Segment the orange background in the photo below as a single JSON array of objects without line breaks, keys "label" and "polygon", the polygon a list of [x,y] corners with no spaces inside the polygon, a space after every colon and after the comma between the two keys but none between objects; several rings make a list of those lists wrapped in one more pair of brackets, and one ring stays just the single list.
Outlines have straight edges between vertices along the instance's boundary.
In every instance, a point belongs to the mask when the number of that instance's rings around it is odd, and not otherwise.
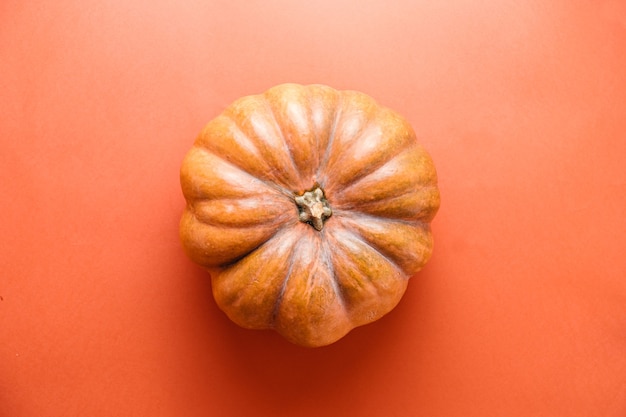
[{"label": "orange background", "polygon": [[[626,4],[622,0],[480,1],[111,1],[78,0],[32,1],[4,0],[0,6],[0,231],[0,416],[367,416],[626,416]],[[437,164],[443,205],[434,223],[435,251],[431,262],[412,282],[399,307],[377,323],[357,329],[334,345],[312,350],[291,345],[272,332],[242,330],[228,321],[211,300],[209,276],[184,256],[176,232],[184,203],[178,182],[179,164],[203,125],[235,99],[287,81],[361,90],[408,117]]]}]

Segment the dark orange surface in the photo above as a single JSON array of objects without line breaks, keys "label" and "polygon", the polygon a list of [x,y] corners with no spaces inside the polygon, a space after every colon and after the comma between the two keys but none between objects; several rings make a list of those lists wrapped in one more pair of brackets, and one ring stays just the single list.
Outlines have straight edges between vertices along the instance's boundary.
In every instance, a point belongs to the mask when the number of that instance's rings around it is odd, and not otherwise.
[{"label": "dark orange surface", "polygon": [[[318,1],[30,1],[4,0],[0,6],[0,231],[0,417],[97,416],[583,416],[626,417],[626,4],[622,1]],[[208,275],[186,258],[178,241],[178,221],[184,204],[178,181],[179,164],[203,125],[236,98],[287,81],[361,90],[406,116],[437,163],[443,204],[434,224],[435,250],[431,263],[412,281],[399,307],[377,323],[357,329],[336,344],[320,349],[300,349],[273,333],[238,329],[217,309],[211,297]]]}]

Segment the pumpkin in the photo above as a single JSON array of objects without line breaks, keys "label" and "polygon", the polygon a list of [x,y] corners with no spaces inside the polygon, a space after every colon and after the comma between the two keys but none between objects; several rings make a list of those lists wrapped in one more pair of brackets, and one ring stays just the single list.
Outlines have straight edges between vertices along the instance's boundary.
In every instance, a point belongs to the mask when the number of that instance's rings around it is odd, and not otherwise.
[{"label": "pumpkin", "polygon": [[186,205],[180,224],[180,235],[184,249],[190,258],[210,272],[214,299],[231,320],[243,327],[254,329],[274,329],[295,344],[312,347],[332,344],[354,328],[377,320],[394,308],[405,292],[409,278],[421,269],[431,256],[433,244],[430,223],[438,210],[440,201],[436,172],[431,158],[417,141],[413,129],[404,118],[360,92],[336,90],[324,85],[282,84],[263,93],[239,98],[205,126],[182,163],[180,178]]}]

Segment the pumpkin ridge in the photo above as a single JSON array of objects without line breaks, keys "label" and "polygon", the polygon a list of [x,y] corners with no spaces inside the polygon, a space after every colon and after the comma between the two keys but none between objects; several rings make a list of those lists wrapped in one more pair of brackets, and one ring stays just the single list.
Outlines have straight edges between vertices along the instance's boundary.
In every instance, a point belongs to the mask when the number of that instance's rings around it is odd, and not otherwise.
[{"label": "pumpkin ridge", "polygon": [[358,213],[364,216],[369,216],[381,219],[388,219],[392,221],[401,221],[410,224],[420,223],[425,224],[431,221],[436,214],[439,208],[439,199],[436,199],[437,203],[428,205],[420,204],[421,211],[412,214],[408,213],[402,214],[387,212],[376,214],[371,212],[379,205],[384,202],[388,202],[390,206],[397,208],[400,201],[408,196],[415,195],[431,190],[435,191],[439,190],[437,185],[428,185],[419,188],[418,190],[410,189],[398,194],[388,196],[365,202],[358,202],[358,204],[342,202],[337,203],[333,201],[333,207],[335,212],[343,212]]},{"label": "pumpkin ridge", "polygon": [[[328,152],[331,135],[333,136],[336,129],[337,114],[341,97],[341,93],[331,89],[334,100],[333,104],[330,106],[323,105],[324,98],[320,96],[329,93],[329,87],[318,84],[314,84],[306,87],[307,101],[307,115],[308,121],[314,132],[314,140],[311,146],[315,154],[312,160],[313,167],[310,174],[314,176],[314,181],[320,182],[319,177],[320,169],[324,156]],[[324,129],[320,129],[320,122],[323,123],[327,120],[331,121]]]},{"label": "pumpkin ridge", "polygon": [[[232,266],[236,264],[244,258],[249,256],[260,249],[264,246],[269,244],[272,240],[278,239],[284,234],[286,233],[286,229],[283,224],[283,226],[277,228],[275,233],[267,239],[261,242],[256,246],[248,251],[248,252],[237,257],[225,263],[218,265],[219,268],[225,269]],[[289,253],[293,252],[292,248]]]},{"label": "pumpkin ridge", "polygon": [[[262,149],[259,145],[263,144],[262,140],[257,143],[251,139],[251,134],[245,130],[227,108],[220,116],[226,118],[248,141],[249,145],[248,149],[254,150],[254,155],[258,157],[258,161],[263,162],[272,173],[277,172],[289,172],[282,166],[276,166],[278,161],[268,156],[275,155],[274,151],[264,146]],[[262,117],[271,122],[276,131],[281,135],[281,141],[284,146],[285,142],[284,136],[280,125],[277,121],[273,112],[269,106],[265,105],[265,112],[256,111]],[[267,180],[274,182],[278,181],[283,183],[283,188],[293,188],[289,176],[278,176],[275,178],[268,178]],[[293,173],[297,176],[293,180],[299,180],[299,172],[293,163],[293,158],[289,149],[287,153],[292,163]],[[250,174],[261,180],[265,179],[260,177],[265,173],[259,172]],[[224,159],[229,155],[218,155],[220,158]],[[260,95],[265,102],[266,100],[264,95]],[[241,167],[244,172],[249,172]],[[263,113],[268,113],[269,115]]]},{"label": "pumpkin ridge", "polygon": [[[241,127],[229,112],[224,112],[209,123],[217,123],[221,118],[229,124],[229,128],[233,129],[235,132],[232,133],[233,138],[238,137],[235,141],[239,144],[243,143],[241,137],[245,139],[244,149],[251,153],[259,160],[263,161],[263,156],[260,154],[258,149]],[[207,127],[201,132],[200,136],[196,142],[196,145],[208,149],[217,155],[223,158],[226,158],[231,155],[225,154],[223,155],[221,151],[211,146],[216,141],[208,140],[202,140],[205,138]]]},{"label": "pumpkin ridge", "polygon": [[[356,239],[358,241],[373,251],[386,261],[397,271],[398,271],[407,279],[409,278],[402,267],[398,263],[382,252],[368,240],[361,235],[358,231],[354,231],[351,229],[345,228],[346,232]],[[339,249],[342,245],[341,246],[342,238],[333,237],[339,244],[338,251],[343,251],[343,249]],[[362,275],[368,279],[368,281],[372,282],[369,275],[364,274]],[[356,264],[351,260],[347,260],[354,265]],[[343,260],[344,262],[348,259],[344,258]]]},{"label": "pumpkin ridge", "polygon": [[[394,152],[387,156],[387,158],[382,158],[375,164],[369,164],[365,166],[355,175],[351,176],[347,182],[341,182],[341,188],[348,188],[362,179],[372,174],[397,157],[414,145],[411,141],[407,141],[406,143],[396,148]],[[355,146],[359,140],[365,137],[368,132],[368,128],[375,124],[373,121],[369,121],[359,133],[358,136],[345,151],[347,153],[351,152],[353,146]]]},{"label": "pumpkin ridge", "polygon": [[[353,212],[348,216],[344,216],[346,226],[353,222],[357,224],[350,228],[381,255],[390,260],[395,260],[394,263],[396,265],[409,276],[412,276],[426,264],[432,253],[432,230],[429,221],[412,221],[398,220]],[[381,238],[377,236],[383,233],[379,227],[377,231],[370,231],[366,225],[368,224],[368,218],[375,222],[385,224],[392,226],[395,224],[407,226],[429,240],[430,248],[425,251],[419,252],[425,256],[419,259],[413,258],[411,262],[402,267],[403,262],[402,254],[396,254],[393,246],[397,246],[402,240],[396,242],[386,249],[380,240]]]},{"label": "pumpkin ridge", "polygon": [[380,216],[360,211],[357,209],[342,209],[338,208],[334,210],[335,216],[336,217],[342,216],[341,217],[349,219],[349,221],[357,221],[356,217],[360,218],[361,222],[365,221],[369,218],[374,219],[385,222],[392,223],[401,223],[406,225],[420,227],[428,224],[429,223],[421,220],[407,219],[397,218],[393,218],[385,216]]},{"label": "pumpkin ridge", "polygon": [[[394,152],[380,159],[377,164],[373,165],[369,162],[356,161],[357,165],[362,168],[348,177],[348,181],[342,180],[336,184],[336,180],[332,180],[328,188],[334,188],[338,186],[343,188],[350,184],[371,173],[375,170],[394,158],[416,142],[414,133],[406,121],[394,111],[384,106],[380,105],[377,101],[370,97],[365,96],[374,105],[373,111],[358,127],[358,131],[348,136],[344,132],[340,132],[340,137],[344,137],[341,144],[341,154],[350,155],[354,147],[358,146],[367,135],[371,133],[374,128],[381,126],[381,121],[386,119],[385,115],[391,115],[397,117],[411,129],[409,135],[412,140],[407,140],[403,144],[394,147]],[[332,178],[338,175],[341,171],[343,166],[351,167],[355,162],[348,158],[347,162],[340,156],[333,160],[331,165],[328,164],[331,158],[330,156],[326,158],[324,166],[320,168],[320,175]],[[348,104],[338,105],[337,119],[335,121],[335,126],[340,125],[351,118],[344,120],[346,111],[346,107],[349,111],[354,104],[351,100],[347,100]],[[363,94],[355,91],[341,92],[340,97],[345,97],[345,94],[354,94],[357,96],[364,96]],[[328,155],[332,154],[334,143],[329,141],[327,151]],[[389,146],[387,143],[381,142],[377,148]],[[385,131],[381,131],[380,136],[383,137],[389,133]],[[348,111],[348,115],[352,114]]]},{"label": "pumpkin ridge", "polygon": [[286,138],[282,123],[278,122],[275,112],[269,100],[265,94],[262,94],[263,102],[265,106],[268,115],[269,115],[268,119],[275,125],[277,131],[280,135],[280,138],[287,152],[286,153],[290,162],[294,172],[298,175],[297,182],[298,180],[298,188],[300,188],[302,180],[300,171],[294,158],[292,151]]},{"label": "pumpkin ridge", "polygon": [[[194,145],[185,157],[179,172],[181,187],[186,200],[191,201],[205,199],[221,198],[227,196],[250,196],[266,192],[271,193],[279,191],[275,186],[258,178],[207,148],[203,146]],[[249,181],[246,185],[241,187],[241,178],[233,178],[239,176]],[[196,166],[209,167],[211,169],[195,170]],[[283,190],[282,194],[286,194]]]},{"label": "pumpkin ridge", "polygon": [[[244,144],[243,148],[254,156],[256,162],[265,161],[265,158],[260,154],[259,150],[242,129],[232,115],[225,112],[217,117],[213,122],[220,119],[224,119],[232,130],[237,131],[232,134],[233,138],[238,137],[234,140],[239,144],[245,143]],[[215,146],[211,146],[216,142],[212,140],[208,140],[204,139],[206,127],[193,145],[214,155],[224,161],[238,168],[256,179],[262,180],[258,176],[258,174],[247,170],[244,165],[250,165],[248,161],[241,162],[235,161],[230,158],[230,154],[225,154],[223,149],[222,151]],[[245,138],[242,142],[241,138]]]},{"label": "pumpkin ridge", "polygon": [[[237,169],[251,178],[257,182],[261,183],[273,190],[278,192],[283,195],[287,197],[291,197],[293,193],[288,189],[280,184],[268,179],[262,178],[253,173],[246,170],[237,164],[220,154],[209,148],[203,144],[198,145],[193,145],[197,148],[203,152],[209,153],[213,155],[232,167]],[[204,197],[207,199],[213,199],[208,197]]]},{"label": "pumpkin ridge", "polygon": [[[189,208],[196,218],[206,224],[228,228],[247,228],[274,223],[278,227],[282,226],[282,224],[288,222],[288,216],[291,216],[291,213],[277,213],[270,217],[263,218],[255,217],[242,222],[234,222],[222,221],[215,216],[217,215],[207,215],[201,211],[203,211],[201,205],[204,203],[225,201],[226,202],[232,202],[250,200],[250,198],[205,198],[201,200],[196,198],[192,203],[189,204]],[[271,202],[267,202],[266,203],[271,204]]]},{"label": "pumpkin ridge", "polygon": [[290,255],[297,237],[294,233],[290,235],[283,230],[257,247],[247,256],[221,267],[221,272],[212,273],[212,288],[219,306],[231,319],[243,327],[255,329],[264,329],[273,328],[271,320],[277,295],[283,283],[287,265],[282,261],[284,257]]},{"label": "pumpkin ridge", "polygon": [[[358,327],[372,322],[387,314],[395,307],[402,297],[410,278],[403,268],[383,253],[379,251],[358,234],[344,228],[343,236],[334,236],[336,249],[332,252],[333,262],[339,265],[339,269],[335,274],[337,281],[345,295],[347,308],[346,313],[353,327]],[[379,268],[376,272],[370,271],[370,262]],[[386,300],[379,304],[378,300]],[[365,255],[359,259],[358,255]]]},{"label": "pumpkin ridge", "polygon": [[297,242],[291,249],[288,255],[286,256],[289,261],[289,267],[284,278],[277,298],[276,299],[274,308],[271,317],[269,325],[270,328],[274,328],[279,312],[288,284],[290,278],[294,267],[294,262],[290,260],[293,256],[295,249],[298,245]]},{"label": "pumpkin ridge", "polygon": [[[361,178],[357,181],[348,186],[341,188],[341,192],[332,200],[334,205],[341,208],[354,207],[358,210],[361,207],[374,206],[386,202],[393,201],[394,198],[406,200],[403,205],[405,208],[411,205],[419,206],[428,201],[419,201],[426,197],[433,206],[439,206],[438,193],[429,196],[425,191],[429,190],[428,186],[437,184],[436,171],[428,169],[421,169],[421,165],[428,163],[427,156],[420,147],[416,145],[400,153],[394,158],[388,160],[376,170]],[[403,207],[396,207],[392,204],[387,203],[380,213],[388,212],[393,215],[397,208],[402,209]],[[414,202],[407,201],[407,195],[411,200],[411,194],[415,196]],[[328,190],[329,195],[335,190]]]},{"label": "pumpkin ridge", "polygon": [[[312,167],[311,172],[318,178],[318,171],[320,164],[321,151],[320,147],[321,143],[320,139],[320,135],[316,128],[315,130],[314,138],[314,142],[311,146],[315,153],[315,156],[313,160],[314,167]],[[308,122],[312,128],[315,126],[314,115],[314,110],[313,106],[309,103],[307,107],[307,118]],[[334,114],[337,110],[333,110]],[[333,123],[333,130],[334,128],[334,121]]]},{"label": "pumpkin ridge", "polygon": [[[368,177],[377,173],[381,169],[387,165],[392,163],[396,158],[402,157],[411,152],[415,151],[415,143],[411,143],[404,147],[387,159],[383,160],[381,164],[374,169],[368,172],[364,175],[360,176],[353,181],[348,184],[344,184],[344,188],[350,188],[354,186],[358,186],[358,182],[365,180]],[[431,184],[425,183],[427,184],[419,184],[425,186]]]},{"label": "pumpkin ridge", "polygon": [[[193,260],[205,267],[212,267],[230,264],[241,258],[244,254],[248,254],[272,238],[277,228],[265,224],[250,228],[232,228],[228,229],[203,222],[187,207],[183,212],[179,234],[185,249]],[[197,235],[198,231],[202,234],[210,233],[209,238]],[[243,243],[239,239],[246,239]]]},{"label": "pumpkin ridge", "polygon": [[324,262],[328,267],[332,278],[331,283],[339,301],[347,317],[349,318],[349,313],[348,302],[346,298],[345,292],[343,287],[339,281],[332,261],[332,250],[328,246],[328,239],[322,239],[322,245],[324,256]]},{"label": "pumpkin ridge", "polygon": [[[339,286],[329,250],[325,247],[326,243],[324,238],[316,233],[307,233],[307,236],[298,238],[293,250],[287,258],[289,265],[288,275],[283,284],[280,295],[272,321],[272,327],[286,338],[300,344],[315,346],[331,343],[344,335],[353,327],[351,321],[345,298]],[[344,328],[329,336],[325,334],[325,326],[332,323]],[[326,297],[320,302],[317,291],[322,285],[334,296]],[[294,318],[292,308],[295,304],[293,297],[300,301],[300,313]],[[303,271],[308,271],[307,276],[303,279]],[[323,321],[327,325],[320,325]],[[315,250],[311,251],[314,246]]]},{"label": "pumpkin ridge", "polygon": [[[333,110],[332,123],[330,130],[326,147],[320,159],[319,157],[320,151],[318,148],[318,165],[315,176],[323,187],[326,179],[322,178],[322,174],[326,169],[333,145],[336,133],[337,125],[341,117],[343,106],[342,108],[343,94],[338,94],[337,101],[335,108]],[[317,137],[318,147],[320,142],[319,137]]]}]

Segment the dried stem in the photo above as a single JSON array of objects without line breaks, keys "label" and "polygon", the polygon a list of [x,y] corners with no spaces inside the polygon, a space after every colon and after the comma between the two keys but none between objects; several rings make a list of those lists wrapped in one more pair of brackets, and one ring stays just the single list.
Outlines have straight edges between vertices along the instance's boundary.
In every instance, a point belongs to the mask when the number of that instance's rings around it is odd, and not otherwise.
[{"label": "dried stem", "polygon": [[325,220],[333,214],[329,204],[324,195],[324,191],[320,187],[316,185],[312,190],[306,191],[303,195],[295,196],[295,201],[299,211],[299,220],[311,224],[317,231],[322,231]]}]

